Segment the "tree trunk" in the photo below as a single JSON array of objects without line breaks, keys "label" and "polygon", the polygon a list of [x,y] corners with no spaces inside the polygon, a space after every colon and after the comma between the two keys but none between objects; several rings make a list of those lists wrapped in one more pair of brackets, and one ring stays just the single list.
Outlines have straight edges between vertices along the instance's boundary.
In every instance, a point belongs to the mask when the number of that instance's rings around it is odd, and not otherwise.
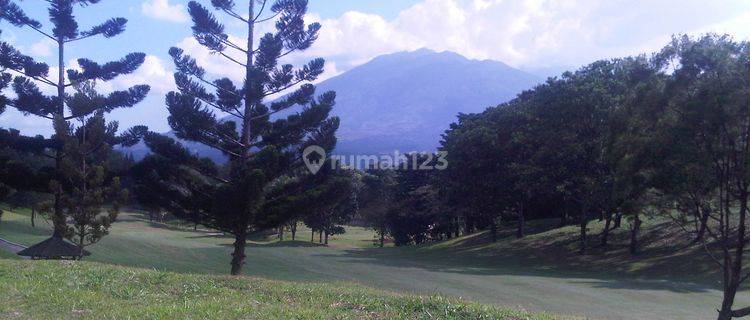
[{"label": "tree trunk", "polygon": [[454,228],[455,236],[456,238],[460,237],[460,218],[456,217],[455,219]]},{"label": "tree trunk", "polygon": [[601,241],[601,246],[606,250],[608,247],[608,237],[610,233],[610,227],[612,220],[612,215],[611,213],[607,213],[606,215],[604,228],[602,232]]},{"label": "tree trunk", "polygon": [[329,244],[329,232],[327,231],[324,232],[325,235],[324,240],[324,244],[327,245]]},{"label": "tree trunk", "polygon": [[282,225],[278,230],[278,237],[280,241],[284,241],[284,228]]},{"label": "tree trunk", "polygon": [[380,229],[380,248],[382,248],[384,247],[385,235],[385,229],[386,228],[382,227]]},{"label": "tree trunk", "polygon": [[706,209],[706,212],[702,212],[703,210],[698,209],[698,211],[700,215],[699,224],[697,232],[696,237],[693,242],[699,242],[703,241],[706,232],[709,215]]},{"label": "tree trunk", "polygon": [[493,218],[491,221],[490,229],[491,235],[491,239],[493,243],[498,241],[498,233],[496,221]]},{"label": "tree trunk", "polygon": [[568,223],[568,219],[567,209],[566,211],[564,207],[561,213],[559,227],[565,227]]},{"label": "tree trunk", "polygon": [[518,221],[517,232],[516,236],[519,240],[525,236],[525,207],[523,203],[521,203],[517,214],[518,216]]},{"label": "tree trunk", "polygon": [[79,252],[78,261],[83,260],[84,256],[83,254],[84,248],[84,242],[86,233],[85,232],[85,226],[79,226],[81,231],[79,232],[78,247]]},{"label": "tree trunk", "polygon": [[[58,103],[56,112],[60,117],[64,117],[65,113],[65,69],[64,48],[65,42],[61,35],[57,38],[58,50],[58,81],[57,85]],[[66,221],[63,213],[62,192],[62,188],[59,184],[54,192],[53,215],[54,234],[61,235],[64,233]],[[62,159],[63,161],[63,155],[62,150],[56,149],[55,154],[55,166],[57,179],[60,179],[63,168]],[[58,143],[60,143],[59,139],[56,139]]]},{"label": "tree trunk", "polygon": [[315,230],[313,229],[311,229],[311,243],[314,243]]},{"label": "tree trunk", "polygon": [[322,245],[323,241],[323,231],[321,231],[323,230],[319,231],[319,243],[321,243]]},{"label": "tree trunk", "polygon": [[587,231],[588,215],[587,213],[588,211],[585,207],[582,211],[580,221],[580,254],[583,255],[587,253]]},{"label": "tree trunk", "polygon": [[237,276],[241,274],[244,263],[245,257],[245,251],[247,236],[247,232],[244,230],[235,235],[234,250],[232,254],[233,257],[231,263],[231,275]]},{"label": "tree trunk", "polygon": [[619,212],[615,214],[614,224],[613,229],[616,229],[621,227],[622,218],[622,214],[623,213]]},{"label": "tree trunk", "polygon": [[634,215],[634,219],[631,230],[630,248],[629,249],[631,255],[636,255],[638,252],[638,235],[642,222],[640,219],[639,214]]},{"label": "tree trunk", "polygon": [[[742,190],[738,200],[740,201],[739,220],[737,226],[736,245],[734,249],[734,257],[727,256],[730,253],[726,252],[723,260],[723,280],[724,288],[722,306],[718,318],[720,320],[731,319],[735,317],[739,318],[750,315],[750,307],[739,310],[732,311],[736,294],[743,280],[743,266],[744,252],[746,244],[746,218],[748,209],[747,202],[749,196],[747,190]],[[724,236],[726,236],[726,232],[723,230]]]},{"label": "tree trunk", "polygon": [[31,211],[31,224],[34,229],[35,226],[35,222],[36,212],[35,208],[32,208]]},{"label": "tree trunk", "polygon": [[292,236],[292,241],[294,241],[296,240],[297,222],[295,221],[294,223],[290,225],[290,229]]}]

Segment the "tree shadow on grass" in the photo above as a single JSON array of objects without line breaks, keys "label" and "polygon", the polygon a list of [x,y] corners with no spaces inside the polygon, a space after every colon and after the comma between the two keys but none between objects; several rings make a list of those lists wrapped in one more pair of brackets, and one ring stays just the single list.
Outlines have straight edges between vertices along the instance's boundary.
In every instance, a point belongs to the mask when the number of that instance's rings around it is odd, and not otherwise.
[{"label": "tree shadow on grass", "polygon": [[277,247],[327,247],[326,245],[317,243],[313,243],[305,241],[275,241],[277,242],[262,243],[254,242],[248,243],[248,247],[264,247],[268,248]]},{"label": "tree shadow on grass", "polygon": [[540,227],[537,231],[542,233],[530,239],[516,240],[508,230],[499,233],[505,237],[493,245],[488,232],[477,233],[452,242],[450,246],[437,246],[425,245],[412,247],[359,249],[347,250],[342,254],[319,254],[323,256],[337,257],[341,262],[371,264],[403,268],[417,268],[429,271],[476,275],[500,276],[505,275],[563,278],[573,283],[580,283],[601,288],[637,290],[662,290],[680,293],[698,293],[719,289],[716,267],[700,246],[685,247],[690,239],[675,242],[676,233],[666,223],[655,226],[642,234],[641,242],[651,244],[642,248],[642,254],[633,256],[628,253],[627,230],[613,232],[609,247],[606,251],[600,246],[598,234],[592,234],[588,252],[585,256],[578,253],[578,238],[570,232],[560,231],[545,233],[550,227]]},{"label": "tree shadow on grass", "polygon": [[[274,241],[272,242],[248,242],[246,247],[251,248],[300,248],[311,247],[328,247],[323,244],[313,243],[305,241]],[[226,247],[233,247],[233,243],[222,243],[217,246]]]},{"label": "tree shadow on grass", "polygon": [[0,222],[0,235],[7,233],[9,231],[12,233],[27,235],[36,236],[51,236],[51,231],[48,227],[44,226],[31,227],[28,223],[14,220],[10,221],[4,221]]},{"label": "tree shadow on grass", "polygon": [[[525,259],[519,259],[518,253],[501,254],[486,258],[461,254],[445,254],[439,257],[429,254],[408,254],[401,252],[387,252],[394,249],[354,249],[345,251],[344,254],[317,254],[318,256],[338,259],[336,262],[369,264],[400,268],[415,268],[433,272],[443,272],[479,276],[519,276],[542,277],[566,279],[572,283],[577,283],[599,288],[639,290],[662,290],[680,293],[699,293],[718,289],[718,287],[705,282],[695,282],[688,280],[670,280],[653,278],[631,277],[625,273],[617,272],[618,266],[612,263],[612,273],[604,273],[597,271],[588,271],[582,263],[567,262],[565,266],[546,263],[528,262],[541,258],[545,253],[527,253]],[[578,266],[582,270],[570,270]]]}]

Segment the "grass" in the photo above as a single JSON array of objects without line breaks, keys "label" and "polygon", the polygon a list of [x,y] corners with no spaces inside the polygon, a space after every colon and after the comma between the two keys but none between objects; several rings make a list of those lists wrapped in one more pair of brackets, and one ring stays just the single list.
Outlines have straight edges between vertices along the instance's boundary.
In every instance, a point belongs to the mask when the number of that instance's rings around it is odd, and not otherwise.
[{"label": "grass", "polygon": [[0,250],[0,259],[19,260],[20,258],[16,255],[7,251],[3,250]]},{"label": "grass", "polygon": [[180,274],[119,267],[88,262],[61,262],[13,261],[0,259],[0,318],[7,319],[250,319],[512,319],[555,319],[551,316],[497,308],[435,296],[425,297],[399,295],[343,283],[306,285],[253,278]]},{"label": "grass", "polygon": [[606,251],[600,244],[600,235],[604,226],[603,222],[593,221],[588,225],[589,247],[586,255],[579,255],[579,226],[558,227],[559,220],[530,221],[528,228],[528,235],[521,239],[516,239],[513,227],[501,229],[499,242],[491,243],[489,232],[482,232],[438,243],[420,247],[416,251],[426,257],[440,258],[448,254],[459,257],[470,257],[475,261],[493,264],[502,259],[506,264],[514,264],[535,269],[541,272],[552,270],[580,274],[614,274],[635,278],[646,278],[696,282],[706,284],[715,284],[721,279],[720,270],[706,253],[701,244],[691,244],[692,238],[688,236],[670,220],[658,219],[645,219],[639,239],[642,244],[637,255],[631,255],[629,251],[629,225],[624,221],[621,227],[612,231],[610,235],[609,245]]},{"label": "grass", "polygon": [[[637,258],[630,257],[626,252],[625,228],[615,231],[611,250],[605,253],[593,246],[592,254],[582,257],[576,254],[575,227],[556,228],[554,221],[536,221],[529,224],[529,236],[520,240],[514,240],[512,228],[501,230],[501,240],[491,244],[486,233],[479,233],[440,243],[404,248],[374,248],[372,231],[347,227],[347,234],[332,238],[329,247],[309,243],[309,230],[301,229],[298,233],[298,241],[274,241],[259,239],[249,245],[245,275],[267,279],[300,282],[315,286],[321,283],[344,282],[404,293],[430,296],[436,294],[510,308],[604,319],[690,319],[715,317],[715,310],[721,300],[720,287],[701,251],[694,249],[674,251],[683,244],[663,221],[649,221],[644,224],[644,238],[649,244]],[[232,239],[206,231],[194,232],[191,228],[147,222],[140,214],[130,213],[123,215],[103,242],[89,248],[93,253],[89,261],[188,274],[224,275],[228,272]],[[42,222],[31,229],[27,212],[6,212],[0,225],[0,237],[24,244],[32,244],[49,236],[49,226]],[[743,292],[737,297],[737,305],[750,305],[750,294]],[[591,224],[592,244],[597,240],[599,222]]]}]

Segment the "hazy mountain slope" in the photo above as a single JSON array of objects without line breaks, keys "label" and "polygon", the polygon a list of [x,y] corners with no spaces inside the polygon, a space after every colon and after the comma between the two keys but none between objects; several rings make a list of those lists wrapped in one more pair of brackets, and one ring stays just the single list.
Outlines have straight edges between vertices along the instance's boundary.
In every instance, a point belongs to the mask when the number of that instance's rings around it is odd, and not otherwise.
[{"label": "hazy mountain slope", "polygon": [[454,120],[459,112],[467,113],[480,112],[487,108],[508,100],[541,81],[537,77],[512,68],[500,62],[470,60],[451,52],[438,53],[424,49],[413,52],[405,52],[382,56],[318,85],[318,92],[333,90],[337,92],[337,104],[333,112],[342,118],[338,153],[388,153],[398,150],[402,152],[434,150],[438,145],[440,135]]},{"label": "hazy mountain slope", "polygon": [[[525,89],[529,89],[543,80],[535,76],[513,68],[501,62],[471,60],[452,52],[436,52],[424,49],[411,52],[404,52],[381,56],[349,71],[317,84],[317,92],[322,93],[329,90],[337,91],[337,104],[334,109],[334,115],[341,117],[341,127],[338,134],[339,142],[337,154],[389,154],[397,150],[403,153],[414,151],[433,151],[438,147],[441,133],[446,130],[460,112],[467,113],[481,112],[488,107],[507,101]],[[221,154],[202,145],[188,143],[189,148],[204,156],[219,159]],[[141,145],[130,150],[137,156],[145,154],[145,146]]]}]

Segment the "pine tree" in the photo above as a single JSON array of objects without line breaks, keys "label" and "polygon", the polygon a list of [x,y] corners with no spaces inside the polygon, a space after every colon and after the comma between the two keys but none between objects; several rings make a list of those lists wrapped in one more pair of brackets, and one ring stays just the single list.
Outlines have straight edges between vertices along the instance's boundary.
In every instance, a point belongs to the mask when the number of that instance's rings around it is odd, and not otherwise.
[{"label": "pine tree", "polygon": [[[316,23],[306,26],[304,22],[308,2],[304,0],[249,0],[246,17],[236,11],[234,0],[212,0],[211,4],[215,10],[247,26],[247,44],[233,42],[215,15],[207,8],[193,0],[187,5],[193,21],[193,34],[196,40],[215,54],[226,58],[226,62],[245,70],[245,83],[239,86],[226,77],[210,81],[203,68],[180,48],[171,48],[169,52],[176,66],[175,81],[179,91],[167,94],[166,102],[170,115],[169,124],[178,138],[203,144],[223,152],[230,159],[227,168],[221,168],[210,160],[198,158],[172,139],[154,134],[146,135],[146,143],[156,155],[147,158],[135,170],[141,181],[138,187],[152,190],[152,202],[156,198],[162,207],[176,215],[234,235],[235,239],[231,272],[234,276],[240,274],[245,258],[245,246],[248,232],[279,227],[296,213],[277,209],[291,194],[300,194],[315,188],[302,165],[303,152],[307,146],[317,145],[330,152],[336,144],[335,133],[339,124],[338,118],[329,118],[336,94],[328,91],[315,99],[315,87],[310,83],[323,73],[324,59],[315,59],[297,70],[290,64],[280,64],[280,59],[294,52],[308,49],[317,38],[320,25]],[[260,23],[273,22],[276,32],[264,34],[256,44],[255,33]],[[266,102],[267,97],[288,92],[284,97],[273,102]],[[220,120],[215,112],[231,115],[232,120]],[[283,111],[289,115],[275,120],[271,116]],[[238,53],[243,59],[234,58]]]},{"label": "pine tree", "polygon": [[[71,109],[69,104],[72,97],[65,92],[77,84],[89,81],[109,81],[121,75],[132,73],[144,62],[145,53],[130,53],[120,60],[101,64],[85,58],[77,59],[80,70],[66,69],[65,49],[69,44],[95,36],[111,38],[125,31],[127,20],[123,18],[113,18],[81,32],[73,12],[75,6],[86,6],[96,4],[101,0],[49,0],[49,19],[52,26],[51,30],[45,30],[40,22],[27,16],[21,8],[11,0],[0,0],[0,20],[5,20],[17,27],[26,27],[55,42],[58,50],[58,71],[57,78],[53,80],[49,78],[49,66],[37,62],[5,44],[0,45],[0,66],[17,75],[12,80],[12,87],[17,97],[13,99],[4,99],[3,103],[25,114],[49,120],[56,131],[68,128],[67,121],[99,113],[107,113],[119,108],[132,107],[144,99],[150,90],[148,85],[137,85],[123,91],[115,91],[105,96],[100,96],[85,108]],[[67,229],[63,199],[65,192],[63,165],[65,155],[62,149],[64,132],[55,132],[49,156],[54,158],[57,175],[57,189],[53,190],[54,200],[52,215],[56,232],[63,232]],[[55,88],[57,95],[47,96],[40,90],[39,85]],[[128,132],[130,138],[137,138],[138,134],[146,131],[141,126]],[[9,76],[3,75],[0,81],[0,86],[9,81]]]},{"label": "pine tree", "polygon": [[[65,236],[70,239],[82,249],[101,240],[107,234],[112,223],[116,220],[121,204],[128,198],[128,190],[120,187],[120,177],[112,177],[110,160],[114,145],[131,145],[139,140],[138,132],[130,131],[125,135],[117,136],[118,122],[105,122],[103,109],[92,114],[78,117],[72,122],[58,120],[56,129],[57,137],[62,143],[62,149],[66,156],[63,160],[62,165],[65,186],[60,188],[68,191],[61,196],[65,216],[70,218],[72,223],[65,231]],[[76,93],[69,98],[68,105],[75,114],[83,114],[79,110],[87,110],[104,98],[94,90],[94,81],[76,84]],[[105,202],[108,206],[106,214],[101,214]]]}]

